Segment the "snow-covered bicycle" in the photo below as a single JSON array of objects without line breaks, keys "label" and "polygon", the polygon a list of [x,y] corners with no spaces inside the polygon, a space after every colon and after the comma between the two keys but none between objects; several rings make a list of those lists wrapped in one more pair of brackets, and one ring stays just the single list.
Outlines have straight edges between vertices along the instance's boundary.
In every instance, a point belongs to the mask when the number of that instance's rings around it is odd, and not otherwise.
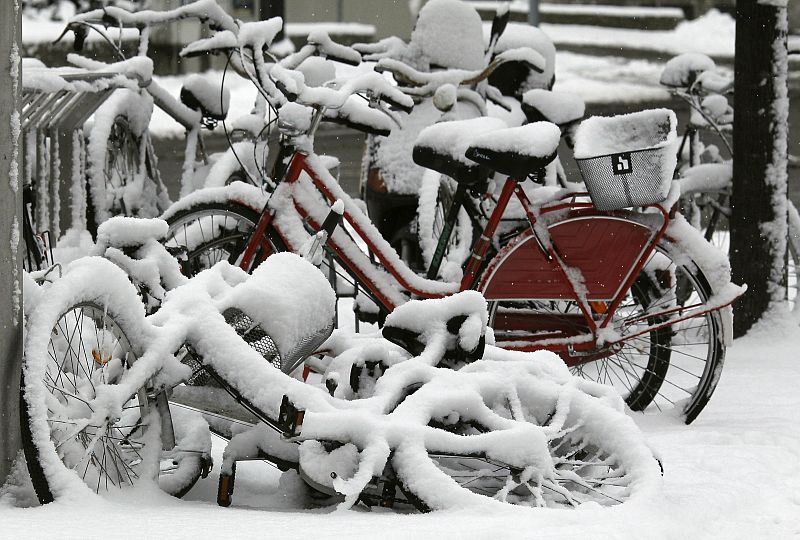
[{"label": "snow-covered bicycle", "polygon": [[[408,303],[390,316],[384,337],[335,334],[330,340],[336,296],[321,272],[306,260],[289,253],[273,255],[251,274],[223,262],[188,280],[180,276],[177,263],[154,241],[168,229],[163,221],[116,220],[103,229],[105,255],[121,266],[99,257],[82,258],[65,269],[63,276],[43,285],[28,284],[29,305],[22,387],[22,424],[26,459],[41,502],[88,490],[112,496],[155,479],[170,493],[183,494],[208,467],[209,428],[196,413],[167,403],[172,388],[201,376],[210,377],[260,421],[230,439],[222,466],[220,503],[230,503],[236,460],[259,457],[270,460],[286,470],[294,468],[313,491],[349,507],[357,503],[431,510],[502,502],[527,506],[572,507],[588,502],[613,505],[657,490],[661,469],[615,393],[606,387],[571,377],[560,359],[548,353],[518,353],[487,347],[481,358],[458,372],[441,366],[442,360],[479,347],[486,328],[486,303],[478,293],[467,292],[444,299]],[[322,347],[330,354],[323,384],[312,385],[292,376],[308,355]],[[149,283],[161,271],[164,286],[176,285],[148,318],[132,283]]]},{"label": "snow-covered bicycle", "polygon": [[[192,18],[218,28],[237,29],[239,23],[225,13],[214,0],[200,0],[169,11],[144,10],[133,12],[113,5],[73,16],[59,39],[73,32],[75,50],[80,52],[90,31],[98,34],[114,53],[117,63],[107,64],[76,54],[67,55],[72,67],[48,68],[33,61],[26,63],[23,80],[26,84],[26,102],[45,94],[56,107],[45,118],[65,116],[59,106],[73,104],[60,98],[64,92],[79,96],[93,93],[79,124],[75,121],[74,130],[86,128],[86,136],[72,137],[72,167],[65,179],[75,193],[82,194],[86,200],[73,205],[80,213],[74,210],[73,227],[80,230],[87,228],[94,234],[98,225],[113,215],[129,215],[151,217],[163,211],[171,202],[160,175],[156,154],[148,129],[154,107],[158,107],[186,129],[186,137],[181,179],[182,194],[189,192],[202,184],[210,166],[203,142],[202,129],[211,129],[228,114],[229,95],[202,75],[189,76],[181,89],[180,100],[173,97],[154,80],[152,62],[147,56],[151,31],[159,27]],[[136,29],[139,37],[135,54],[127,59],[122,42],[115,43],[105,28]],[[93,74],[135,74],[138,86],[98,81]],[[26,140],[26,145],[43,147],[43,141]],[[88,185],[88,195],[84,186],[78,185],[85,178]],[[43,165],[31,162],[29,168]]]},{"label": "snow-covered bicycle", "polygon": [[[677,172],[682,194],[681,210],[693,225],[702,231],[705,239],[710,243],[727,252],[730,244],[728,223],[732,210],[730,203],[733,179],[733,159],[725,159],[717,145],[704,142],[701,135],[708,134],[715,136],[729,156],[733,157],[733,149],[729,140],[733,127],[734,110],[726,97],[733,92],[733,79],[717,71],[714,61],[704,54],[687,53],[675,57],[666,64],[661,76],[661,83],[690,107],[690,117],[678,150],[679,162]],[[800,265],[800,214],[792,201],[787,199],[788,240],[786,261],[787,299],[795,319],[800,320],[800,302],[797,298],[800,287],[798,272]]]},{"label": "snow-covered bicycle", "polygon": [[[407,267],[313,153],[313,133],[328,111],[341,107],[361,90],[377,102],[383,99],[403,105],[408,98],[371,73],[340,82],[336,88],[305,87],[302,75],[276,65],[268,81],[292,100],[279,110],[285,137],[277,174],[278,186],[270,196],[243,185],[197,192],[175,204],[165,215],[171,227],[168,245],[187,248],[186,272],[190,275],[223,259],[249,270],[272,253],[297,249],[307,236],[306,225],[314,229],[334,199],[345,200],[345,219],[352,229],[337,231],[329,244],[336,261],[328,265],[331,275],[358,291],[357,309],[379,320],[412,297],[443,297],[463,289],[480,289],[491,303],[492,323],[498,344],[511,349],[557,351],[576,372],[618,386],[634,410],[674,411],[690,423],[707,403],[716,385],[730,334],[730,304],[743,290],[731,284],[727,258],[712,251],[693,228],[672,213],[670,151],[676,139],[674,114],[664,110],[595,121],[584,137],[585,163],[598,167],[591,197],[568,190],[535,190],[544,198],[531,200],[519,184],[530,175],[540,181],[544,167],[553,159],[560,133],[557,126],[543,122],[506,130],[499,119],[481,118],[463,123],[447,121],[424,130],[414,151],[420,164],[456,179],[461,196],[496,169],[510,175],[484,231],[472,248],[468,263],[455,281],[424,279]],[[514,197],[529,227],[495,254],[490,253],[500,220]],[[625,186],[601,175],[602,166],[610,159],[618,159]],[[493,139],[508,141],[510,150],[493,150]],[[646,133],[642,139],[619,139],[625,132]],[[436,249],[440,255],[449,240],[443,234]],[[687,291],[675,291],[677,282],[690,284]],[[468,148],[479,164],[463,156]],[[452,229],[456,214],[447,215]],[[626,209],[635,206],[648,207],[643,211]]]}]

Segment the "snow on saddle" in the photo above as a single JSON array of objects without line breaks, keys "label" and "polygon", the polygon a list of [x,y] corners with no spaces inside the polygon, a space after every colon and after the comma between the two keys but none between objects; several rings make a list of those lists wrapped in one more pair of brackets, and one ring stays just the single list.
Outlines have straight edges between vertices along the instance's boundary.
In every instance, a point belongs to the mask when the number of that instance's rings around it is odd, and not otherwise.
[{"label": "snow on saddle", "polygon": [[519,127],[502,129],[473,137],[466,152],[466,157],[479,164],[517,180],[524,180],[528,175],[542,170],[555,159],[560,139],[560,130],[555,124],[548,122],[536,122]]},{"label": "snow on saddle", "polygon": [[473,185],[487,178],[492,173],[491,169],[467,159],[465,154],[476,135],[487,135],[506,127],[505,122],[496,118],[480,117],[475,119],[441,122],[427,127],[421,131],[415,142],[412,155],[414,162],[421,166],[441,173],[452,178],[463,185]]}]

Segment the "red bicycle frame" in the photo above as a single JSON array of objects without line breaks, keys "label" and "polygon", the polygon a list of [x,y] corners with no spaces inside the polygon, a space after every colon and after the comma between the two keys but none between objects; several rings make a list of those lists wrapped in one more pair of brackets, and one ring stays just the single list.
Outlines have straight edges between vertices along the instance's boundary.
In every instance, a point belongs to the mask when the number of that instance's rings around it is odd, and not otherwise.
[{"label": "red bicycle frame", "polygon": [[[282,183],[294,190],[306,175],[316,190],[331,204],[340,198],[345,201],[345,219],[391,277],[397,287],[419,298],[437,298],[468,289],[480,290],[489,301],[518,299],[575,301],[581,314],[561,314],[562,322],[554,322],[552,317],[528,313],[503,318],[503,330],[524,335],[524,339],[497,340],[501,347],[524,350],[548,349],[559,353],[570,365],[591,361],[611,353],[615,343],[724,307],[699,304],[665,309],[636,320],[648,323],[622,338],[614,335],[609,326],[627,293],[653,253],[669,225],[670,214],[660,205],[651,206],[656,212],[648,214],[630,211],[599,212],[588,202],[580,202],[577,198],[587,194],[572,194],[545,207],[535,207],[516,180],[508,179],[502,189],[496,205],[472,251],[460,285],[423,279],[408,268],[332,177],[319,171],[305,154],[294,152]],[[390,312],[405,299],[378,285],[375,266],[356,245],[352,237],[340,227],[327,242],[339,262],[386,312]],[[241,258],[240,266],[246,270],[273,251],[266,233],[272,227],[290,249],[295,248],[275,216],[280,210],[266,205]],[[483,264],[493,238],[512,196],[516,196],[526,215],[530,228],[498,253],[488,265]],[[292,194],[291,199],[297,214],[317,230],[329,207],[318,199],[311,203]],[[353,246],[364,260],[357,261]]]}]

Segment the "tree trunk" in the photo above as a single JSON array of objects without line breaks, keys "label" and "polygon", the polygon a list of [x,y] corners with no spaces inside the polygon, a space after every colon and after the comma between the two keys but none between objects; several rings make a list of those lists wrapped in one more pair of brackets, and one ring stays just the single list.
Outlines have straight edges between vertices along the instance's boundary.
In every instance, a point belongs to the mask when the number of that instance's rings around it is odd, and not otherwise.
[{"label": "tree trunk", "polygon": [[21,33],[21,17],[13,2],[7,0],[0,2],[0,84],[4,90],[0,95],[0,296],[2,300],[0,312],[0,486],[5,482],[19,449],[19,379],[22,344],[22,286],[20,242],[22,207],[22,192],[18,174],[19,157],[18,134],[19,119],[18,110],[18,86],[20,71],[18,60],[18,40]]},{"label": "tree trunk", "polygon": [[787,195],[787,160],[788,102],[786,41],[787,33],[787,12],[784,1],[772,0],[769,5],[752,0],[738,0],[736,7],[737,32],[736,37],[735,76],[734,165],[731,228],[731,260],[734,282],[748,284],[750,290],[735,304],[734,336],[742,336],[761,318],[770,306],[782,301],[785,296],[784,272],[787,235],[786,199]]}]

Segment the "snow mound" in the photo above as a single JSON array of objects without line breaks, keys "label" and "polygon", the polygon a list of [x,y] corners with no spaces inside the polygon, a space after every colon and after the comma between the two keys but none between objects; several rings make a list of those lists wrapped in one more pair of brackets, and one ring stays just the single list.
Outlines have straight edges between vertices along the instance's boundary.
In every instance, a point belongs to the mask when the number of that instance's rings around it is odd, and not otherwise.
[{"label": "snow mound", "polygon": [[410,42],[411,49],[426,58],[430,67],[449,68],[472,70],[479,70],[485,65],[483,45],[482,23],[477,11],[466,3],[458,0],[429,0],[420,11]]},{"label": "snow mound", "polygon": [[705,54],[697,53],[684,53],[669,60],[665,66],[660,79],[660,83],[667,86],[676,87],[687,87],[692,84],[698,75],[706,71],[714,70],[716,66],[713,60]]},{"label": "snow mound", "polygon": [[608,117],[595,116],[583,121],[575,132],[575,159],[582,159],[624,152],[655,148],[663,148],[677,143],[677,119],[674,112],[668,109],[653,109],[633,113]]},{"label": "snow mound", "polygon": [[415,142],[415,147],[421,147],[430,148],[438,154],[447,156],[454,161],[470,166],[475,164],[464,155],[471,145],[476,135],[488,133],[505,128],[506,124],[500,119],[488,117],[480,117],[472,119],[438,123],[422,130]]}]

